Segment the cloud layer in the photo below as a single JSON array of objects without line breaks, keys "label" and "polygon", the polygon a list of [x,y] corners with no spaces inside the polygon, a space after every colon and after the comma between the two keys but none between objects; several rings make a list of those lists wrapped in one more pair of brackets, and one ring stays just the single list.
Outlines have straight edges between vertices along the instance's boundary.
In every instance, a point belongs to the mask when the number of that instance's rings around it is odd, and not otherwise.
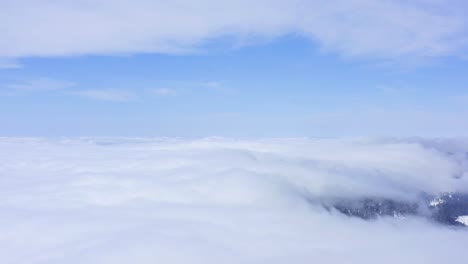
[{"label": "cloud layer", "polygon": [[370,222],[343,216],[314,205],[313,200],[331,197],[353,198],[375,196],[411,201],[418,193],[437,193],[449,191],[466,191],[468,186],[466,153],[468,149],[467,140],[432,140],[410,139],[399,140],[345,139],[288,139],[242,140],[211,138],[197,140],[124,138],[38,139],[34,138],[0,138],[0,257],[6,263],[284,263],[308,263],[312,260],[325,263],[462,263],[466,258],[465,248],[468,241],[466,229],[454,230],[418,218],[402,220],[390,218]]},{"label": "cloud layer", "polygon": [[135,1],[120,0],[116,1],[106,0],[99,1],[75,0],[60,1],[56,0],[37,1],[31,0],[6,0],[0,2],[0,58],[36,56],[66,56],[88,54],[136,53],[149,52],[177,53],[194,51],[208,41],[222,37],[234,37],[236,44],[250,43],[257,38],[273,38],[289,34],[298,34],[317,42],[325,49],[347,56],[368,56],[380,58],[391,58],[405,56],[427,57],[451,55],[466,57],[468,19],[465,14],[466,2],[459,0],[440,1],[364,0],[314,1],[298,0],[216,1],[212,0],[188,1],[184,0],[168,1],[139,0]]}]

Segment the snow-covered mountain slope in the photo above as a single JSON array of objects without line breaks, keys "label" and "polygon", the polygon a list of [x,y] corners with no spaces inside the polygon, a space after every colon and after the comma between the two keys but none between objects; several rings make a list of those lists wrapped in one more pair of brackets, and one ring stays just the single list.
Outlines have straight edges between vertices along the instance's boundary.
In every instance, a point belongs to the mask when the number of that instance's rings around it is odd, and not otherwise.
[{"label": "snow-covered mountain slope", "polygon": [[324,202],[323,206],[329,210],[335,210],[346,215],[357,217],[364,219],[375,219],[381,217],[395,217],[399,218],[410,217],[422,217],[441,224],[450,225],[465,226],[465,215],[468,215],[468,194],[460,193],[444,193],[446,194],[435,195],[423,194],[418,201],[409,201],[395,200],[377,197],[369,197],[357,199],[334,199]]},{"label": "snow-covered mountain slope", "polygon": [[466,226],[468,226],[468,215],[464,215],[466,216],[461,216],[457,217],[456,221]]}]

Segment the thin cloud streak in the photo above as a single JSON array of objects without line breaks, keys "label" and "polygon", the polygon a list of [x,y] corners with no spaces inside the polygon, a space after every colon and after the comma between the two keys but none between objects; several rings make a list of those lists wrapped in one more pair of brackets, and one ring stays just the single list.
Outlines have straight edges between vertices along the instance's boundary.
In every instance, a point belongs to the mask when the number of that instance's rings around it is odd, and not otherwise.
[{"label": "thin cloud streak", "polygon": [[23,66],[18,60],[12,59],[2,59],[0,56],[0,70],[5,69],[19,69],[23,67]]},{"label": "thin cloud streak", "polygon": [[4,91],[13,94],[22,94],[35,93],[57,91],[62,90],[76,86],[77,84],[73,82],[43,77],[39,78],[33,79],[15,83],[0,84],[0,88]]},{"label": "thin cloud streak", "polygon": [[130,92],[125,90],[109,89],[91,89],[89,90],[83,90],[70,93],[72,94],[84,97],[95,100],[104,101],[121,102],[130,101],[136,98],[134,94]]},{"label": "thin cloud streak", "polygon": [[155,89],[151,89],[150,92],[158,96],[172,96],[177,94],[177,91],[175,89],[163,88],[157,88]]}]

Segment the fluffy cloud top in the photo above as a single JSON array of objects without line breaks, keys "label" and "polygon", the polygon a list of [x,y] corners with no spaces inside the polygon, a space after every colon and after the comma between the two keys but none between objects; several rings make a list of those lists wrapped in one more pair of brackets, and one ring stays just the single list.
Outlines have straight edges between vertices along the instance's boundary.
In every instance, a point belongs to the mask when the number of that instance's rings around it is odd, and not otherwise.
[{"label": "fluffy cloud top", "polygon": [[438,193],[448,191],[467,190],[468,185],[466,155],[468,142],[461,140],[406,140],[326,139],[241,140],[212,138],[197,140],[168,139],[96,138],[68,139],[0,138],[0,257],[4,263],[283,263],[309,263],[313,261],[324,263],[465,263],[468,238],[466,230],[454,230],[418,219],[382,219],[370,222],[346,217],[313,205],[312,200],[329,197],[358,197],[375,195],[404,200],[414,199],[413,195],[422,192]]},{"label": "fluffy cloud top", "polygon": [[196,1],[108,0],[93,1],[83,0],[2,0],[0,6],[0,57],[53,56],[63,56],[87,54],[139,53],[144,52],[185,52],[194,50],[208,40],[220,37],[234,37],[238,43],[250,42],[252,38],[272,38],[288,34],[298,34],[320,43],[324,49],[340,53],[346,56],[370,56],[382,58],[405,56],[440,56],[447,55],[466,56],[467,34],[466,2],[459,0],[440,1],[436,0],[427,1],[375,0],[340,0],[336,1],[314,0],[263,0],[249,1],[245,0],[227,1],[203,0]]}]

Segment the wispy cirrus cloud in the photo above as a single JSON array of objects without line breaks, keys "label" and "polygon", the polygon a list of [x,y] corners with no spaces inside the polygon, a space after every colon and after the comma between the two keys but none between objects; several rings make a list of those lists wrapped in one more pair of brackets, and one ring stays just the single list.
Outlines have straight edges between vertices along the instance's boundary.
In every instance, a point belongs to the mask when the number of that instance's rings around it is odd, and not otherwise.
[{"label": "wispy cirrus cloud", "polygon": [[150,92],[155,95],[160,96],[170,96],[178,94],[176,89],[166,88],[157,88],[155,89],[151,89]]},{"label": "wispy cirrus cloud", "polygon": [[2,92],[6,94],[16,95],[43,92],[57,91],[76,86],[76,83],[73,82],[43,77],[35,78],[13,83],[0,84],[0,88],[2,88]]},{"label": "wispy cirrus cloud", "polygon": [[135,95],[131,92],[126,90],[112,89],[91,89],[87,90],[83,90],[71,92],[71,94],[95,100],[103,101],[120,102],[130,101],[134,99],[135,99]]},{"label": "wispy cirrus cloud", "polygon": [[158,96],[171,96],[185,94],[189,93],[189,91],[219,92],[220,93],[235,93],[236,90],[228,86],[224,83],[219,81],[210,81],[188,80],[160,80],[155,82],[160,86],[160,88],[148,89],[148,92]]},{"label": "wispy cirrus cloud", "polygon": [[0,69],[17,69],[22,68],[22,66],[19,61],[14,59],[10,59],[0,58]]},{"label": "wispy cirrus cloud", "polygon": [[240,0],[217,1],[213,0],[188,1],[178,0],[168,2],[160,0],[116,1],[105,0],[92,2],[84,0],[64,1],[5,0],[0,3],[0,36],[3,40],[0,44],[0,57],[63,56],[90,54],[138,53],[145,52],[180,53],[200,48],[207,40],[228,36],[237,39],[273,38],[290,34],[298,34],[320,44],[324,50],[347,56],[376,58],[453,56],[466,57],[468,45],[468,19],[464,11],[468,6],[464,0],[439,1],[363,0],[312,1],[308,0],[258,0],[254,1]]},{"label": "wispy cirrus cloud", "polygon": [[135,95],[131,92],[126,90],[114,89],[91,89],[87,90],[74,91],[71,94],[95,100],[104,101],[122,102],[126,101],[130,101],[135,99]]},{"label": "wispy cirrus cloud", "polygon": [[0,84],[0,95],[9,96],[19,96],[32,95],[40,93],[53,93],[59,95],[71,95],[84,97],[95,100],[120,102],[133,100],[136,98],[136,94],[130,90],[116,89],[80,89],[79,84],[74,82],[50,78],[45,77],[41,77],[10,83]]},{"label": "wispy cirrus cloud", "polygon": [[397,94],[401,92],[401,89],[397,87],[393,86],[385,85],[378,85],[377,88],[380,92],[384,94],[391,95]]}]

